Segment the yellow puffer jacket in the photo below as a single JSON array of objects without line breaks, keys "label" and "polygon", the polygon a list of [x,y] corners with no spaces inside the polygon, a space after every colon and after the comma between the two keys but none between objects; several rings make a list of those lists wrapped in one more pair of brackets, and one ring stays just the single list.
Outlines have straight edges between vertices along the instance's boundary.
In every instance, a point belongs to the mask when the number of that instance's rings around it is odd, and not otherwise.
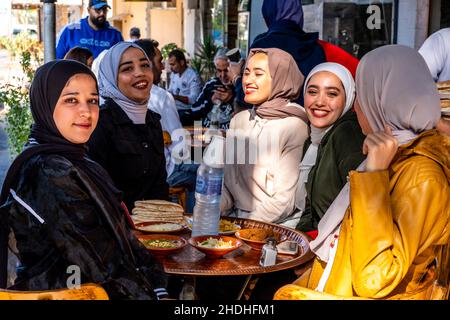
[{"label": "yellow puffer jacket", "polygon": [[400,148],[388,171],[365,173],[350,171],[350,197],[351,205],[345,215],[341,228],[335,260],[323,293],[313,291],[317,286],[325,265],[316,259],[312,268],[293,284],[280,288],[275,295],[275,299],[336,299],[352,297],[395,299],[413,293],[410,298],[425,298],[423,284],[433,276],[434,269],[432,265],[440,246],[448,244],[450,232],[449,222],[450,210],[450,138],[442,136],[434,129],[421,134],[418,138]]}]

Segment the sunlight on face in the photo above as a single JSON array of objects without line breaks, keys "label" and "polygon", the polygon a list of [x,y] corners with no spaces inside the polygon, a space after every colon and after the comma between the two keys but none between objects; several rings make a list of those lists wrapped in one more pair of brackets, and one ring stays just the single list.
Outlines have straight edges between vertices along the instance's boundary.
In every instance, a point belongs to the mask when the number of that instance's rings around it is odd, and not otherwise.
[{"label": "sunlight on face", "polygon": [[315,74],[309,79],[304,97],[304,104],[308,118],[313,126],[319,128],[326,128],[334,124],[339,118],[341,116],[345,106],[346,100],[345,90],[339,78],[333,73],[327,71],[323,71]]},{"label": "sunlight on face", "polygon": [[98,98],[98,94],[95,80],[90,75],[84,74],[76,74],[70,78],[61,93],[54,110],[53,117],[57,128],[63,137],[69,141],[76,144],[82,144],[88,141],[97,124],[99,115]]},{"label": "sunlight on face", "polygon": [[131,47],[123,52],[119,65],[118,76],[117,82],[119,90],[128,98],[138,103],[146,101],[149,97],[151,88],[153,81],[153,73],[151,64],[147,59],[143,51],[135,47]]},{"label": "sunlight on face", "polygon": [[248,103],[255,105],[259,105],[268,100],[271,94],[272,84],[272,78],[270,74],[268,56],[263,53],[258,53],[251,57],[245,70],[242,81],[245,94],[245,98],[244,100]]}]

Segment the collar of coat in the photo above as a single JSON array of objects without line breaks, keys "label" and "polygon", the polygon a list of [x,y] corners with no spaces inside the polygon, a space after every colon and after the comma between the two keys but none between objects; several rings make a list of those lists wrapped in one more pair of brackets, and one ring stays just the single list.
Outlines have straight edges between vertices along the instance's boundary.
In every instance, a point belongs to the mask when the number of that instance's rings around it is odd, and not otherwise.
[{"label": "collar of coat", "polygon": [[[113,123],[119,125],[128,125],[134,123],[130,119],[118,104],[113,100],[109,98],[106,98],[102,109],[110,110],[112,117]],[[148,109],[147,111],[145,123],[150,125],[154,124],[154,121],[160,121],[161,117],[159,114]]]},{"label": "collar of coat", "polygon": [[410,156],[413,154],[421,155],[429,158],[440,164],[446,175],[449,182],[450,180],[450,137],[441,134],[435,129],[432,130],[424,131],[414,140],[400,147],[396,157]]}]

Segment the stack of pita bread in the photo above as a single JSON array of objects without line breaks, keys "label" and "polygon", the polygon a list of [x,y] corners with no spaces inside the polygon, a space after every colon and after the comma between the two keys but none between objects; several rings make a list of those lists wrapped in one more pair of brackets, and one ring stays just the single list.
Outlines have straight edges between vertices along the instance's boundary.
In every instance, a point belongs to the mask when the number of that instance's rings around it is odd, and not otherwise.
[{"label": "stack of pita bread", "polygon": [[180,223],[184,222],[183,214],[184,212],[183,207],[176,203],[171,202],[163,200],[143,200],[135,202],[135,206],[132,211],[132,215],[131,216],[135,224],[137,223],[151,221],[172,222],[176,222]]},{"label": "stack of pita bread", "polygon": [[441,103],[441,111],[442,115],[446,116],[450,116],[450,80],[443,82],[439,82],[436,84],[440,95]]}]

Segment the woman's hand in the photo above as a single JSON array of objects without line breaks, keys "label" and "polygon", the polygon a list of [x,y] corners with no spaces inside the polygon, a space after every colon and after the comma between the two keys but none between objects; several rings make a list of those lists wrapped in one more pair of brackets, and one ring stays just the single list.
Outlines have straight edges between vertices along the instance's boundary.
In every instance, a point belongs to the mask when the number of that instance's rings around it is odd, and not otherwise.
[{"label": "woman's hand", "polygon": [[397,140],[393,137],[391,129],[385,125],[385,130],[367,135],[367,136],[363,144],[363,153],[367,155],[366,173],[367,172],[379,171],[388,169],[389,166],[398,150],[398,144]]}]

